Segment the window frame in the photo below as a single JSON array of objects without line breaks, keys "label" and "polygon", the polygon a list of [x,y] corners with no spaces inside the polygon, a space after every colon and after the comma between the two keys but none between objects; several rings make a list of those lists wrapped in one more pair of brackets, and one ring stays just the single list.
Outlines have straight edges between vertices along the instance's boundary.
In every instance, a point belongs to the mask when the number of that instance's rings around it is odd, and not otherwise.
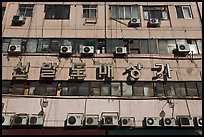
[{"label": "window frame", "polygon": [[[151,17],[151,11],[155,11],[153,12],[157,11],[160,11],[160,16],[162,17],[158,20],[170,20],[169,11],[168,6],[163,5],[162,7],[162,5],[156,6],[157,5],[153,6],[145,6],[147,5],[141,7],[143,7],[143,16],[144,20],[149,20],[150,18],[154,18],[156,17]],[[163,11],[166,11],[167,18],[165,18],[163,17],[163,13],[166,13],[164,12],[163,12],[162,8],[166,9]],[[156,9],[159,8],[161,9]],[[146,17],[147,15],[147,19]]]},{"label": "window frame", "polygon": [[[98,18],[98,5],[82,5],[83,13],[82,17],[85,18],[95,19]],[[95,17],[90,17],[92,9],[93,10],[95,11]],[[86,13],[84,14],[84,10],[88,10],[88,18],[86,15],[85,17]],[[84,6],[88,6],[88,8],[84,8]],[[94,8],[90,6],[92,6],[97,6]]]},{"label": "window frame", "polygon": [[[175,6],[176,10],[177,18],[180,19],[193,19],[193,15],[191,6],[190,5],[186,5],[184,6]],[[190,12],[190,17],[186,17],[184,13],[184,8],[188,8],[189,14]],[[177,8],[180,8],[182,12],[182,17],[180,17],[178,16],[178,12]]]},{"label": "window frame", "polygon": [[[32,17],[33,15],[34,8],[35,4],[19,4],[18,11],[18,15],[22,15],[26,17]],[[31,15],[28,15],[29,11],[28,13],[28,10],[32,10],[31,13]],[[23,10],[23,13],[25,14],[20,14],[22,11],[19,10]],[[22,6],[22,7],[21,8],[21,6]]]},{"label": "window frame", "polygon": [[[71,6],[66,4],[67,5],[63,4],[65,5],[61,4],[45,4],[44,7],[45,16],[44,17],[45,20],[69,20],[70,18],[70,12]],[[64,12],[67,12],[68,13],[67,16],[64,16]],[[67,11],[65,10],[66,8],[67,10]]]},{"label": "window frame", "polygon": [[[137,14],[138,18],[141,18],[140,11],[140,7],[136,5],[114,5],[110,5],[111,9],[111,19],[126,20],[128,20],[132,18],[133,16],[134,18],[133,13],[133,6],[136,8],[137,8]],[[130,12],[129,15],[130,13],[130,18],[128,17],[126,17],[126,8],[129,7],[130,7]],[[117,8],[114,10],[118,13],[114,13],[116,14],[116,17],[113,18],[113,7]],[[121,6],[122,7],[123,15],[123,19],[120,14],[121,10]]]}]

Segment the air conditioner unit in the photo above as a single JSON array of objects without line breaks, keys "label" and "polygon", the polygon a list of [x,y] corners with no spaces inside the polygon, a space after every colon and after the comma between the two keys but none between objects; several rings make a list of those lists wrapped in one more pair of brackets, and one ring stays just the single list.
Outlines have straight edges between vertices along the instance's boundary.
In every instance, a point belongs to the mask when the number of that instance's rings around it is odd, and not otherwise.
[{"label": "air conditioner unit", "polygon": [[83,119],[83,113],[68,113],[67,118],[67,126],[83,126],[83,121],[84,117]]},{"label": "air conditioner unit", "polygon": [[72,46],[60,46],[60,54],[68,54],[72,53]]},{"label": "air conditioner unit", "polygon": [[120,126],[127,127],[134,126],[135,124],[135,118],[133,117],[121,117],[120,120]]},{"label": "air conditioner unit", "polygon": [[110,115],[103,115],[102,118],[102,125],[105,126],[118,126],[118,123],[119,119],[117,115],[113,115],[109,114]]},{"label": "air conditioner unit", "polygon": [[23,126],[27,125],[28,119],[28,115],[18,115],[13,117],[12,126]]},{"label": "air conditioner unit", "polygon": [[26,20],[25,16],[19,15],[14,15],[12,21],[12,25],[21,25],[25,24],[25,18]]},{"label": "air conditioner unit", "polygon": [[131,18],[129,22],[128,21],[128,26],[131,27],[137,27],[141,25],[141,20],[138,18]]},{"label": "air conditioner unit", "polygon": [[32,114],[33,115],[29,115],[28,124],[28,125],[32,126],[30,125],[34,126],[32,125],[39,126],[43,126],[44,120],[44,115]]},{"label": "air conditioner unit", "polygon": [[189,53],[190,51],[190,46],[187,44],[179,44],[181,45],[177,45],[178,52],[183,53]]},{"label": "air conditioner unit", "polygon": [[85,126],[98,126],[99,124],[99,116],[97,115],[91,115],[93,116],[89,115],[91,116],[86,115],[85,120]]},{"label": "air conditioner unit", "polygon": [[80,45],[80,53],[85,54],[94,54],[94,46],[86,46]]},{"label": "air conditioner unit", "polygon": [[198,127],[202,127],[202,117],[200,116],[198,117],[194,117],[194,125]]},{"label": "air conditioner unit", "polygon": [[116,47],[116,54],[123,54],[121,55],[126,54],[127,54],[127,48],[125,47]]},{"label": "air conditioner unit", "polygon": [[11,44],[8,46],[8,53],[21,53],[21,45],[17,45]]},{"label": "air conditioner unit", "polygon": [[190,117],[178,117],[178,119],[177,119],[179,123],[180,126],[183,127],[193,127],[194,126],[193,119]]},{"label": "air conditioner unit", "polygon": [[12,116],[10,115],[2,115],[2,126],[10,126],[12,121]]},{"label": "air conditioner unit", "polygon": [[158,117],[145,117],[145,125],[150,127],[155,126],[160,126],[159,122],[160,120],[160,118]]},{"label": "air conditioner unit", "polygon": [[148,21],[147,26],[150,27],[159,27],[161,22],[160,21],[159,19],[155,18],[150,18]]},{"label": "air conditioner unit", "polygon": [[162,118],[162,120],[163,126],[168,127],[172,126],[176,126],[176,119],[174,118],[169,118],[165,117],[167,118]]}]

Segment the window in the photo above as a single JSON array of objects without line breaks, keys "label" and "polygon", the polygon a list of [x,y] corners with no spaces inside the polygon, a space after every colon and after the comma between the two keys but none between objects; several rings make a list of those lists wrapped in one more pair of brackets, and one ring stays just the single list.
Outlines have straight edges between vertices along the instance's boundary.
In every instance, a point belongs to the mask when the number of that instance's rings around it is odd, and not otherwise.
[{"label": "window", "polygon": [[144,91],[143,82],[137,82],[133,84],[133,95],[136,96],[144,96]]},{"label": "window", "polygon": [[190,19],[192,19],[193,18],[191,8],[190,6],[176,6],[177,18]]},{"label": "window", "polygon": [[79,88],[79,95],[82,96],[88,96],[89,94],[89,83],[87,82],[82,82],[84,83],[80,83]]},{"label": "window", "polygon": [[48,84],[47,83],[45,94],[47,96],[56,96],[57,90],[57,82],[53,82]]},{"label": "window", "polygon": [[69,95],[72,96],[77,96],[78,95],[79,87],[79,83],[68,83],[69,91]]},{"label": "window", "polygon": [[90,94],[93,96],[100,96],[100,82],[90,82]]},{"label": "window", "polygon": [[153,83],[148,82],[147,84],[145,81],[144,86],[144,96],[149,96],[153,97],[155,95],[153,87]]},{"label": "window", "polygon": [[133,17],[138,18],[140,18],[139,7],[137,6],[111,6],[111,17],[114,19],[129,19]]},{"label": "window", "polygon": [[188,39],[187,42],[188,46],[189,44],[190,50],[191,51],[194,53],[192,54],[198,54],[198,50],[196,42],[196,40],[194,40]]},{"label": "window", "polygon": [[28,53],[35,53],[37,49],[38,40],[36,39],[29,39],[27,40],[26,51]]},{"label": "window", "polygon": [[198,95],[197,89],[196,82],[186,82],[186,84],[187,96],[191,96],[191,97],[195,96],[199,96]]},{"label": "window", "polygon": [[176,83],[172,82],[166,82],[164,86],[165,90],[165,95],[171,97],[175,96],[175,92],[174,85]]},{"label": "window", "polygon": [[97,18],[97,5],[83,5],[83,17],[86,18]]},{"label": "window", "polygon": [[61,40],[59,39],[53,39],[51,42],[51,53],[59,53],[60,48],[61,44]]},{"label": "window", "polygon": [[70,10],[70,6],[68,5],[45,5],[45,19],[69,19]]},{"label": "window", "polygon": [[2,21],[3,19],[6,7],[2,7]]},{"label": "window", "polygon": [[3,54],[5,52],[7,52],[10,41],[10,39],[3,39],[2,50]]},{"label": "window", "polygon": [[50,39],[39,39],[38,48],[37,47],[37,52],[44,53],[48,53],[50,50],[49,51],[50,47]]},{"label": "window", "polygon": [[196,82],[198,90],[198,94],[201,99],[202,97],[202,82]]},{"label": "window", "polygon": [[176,41],[174,40],[158,40],[159,53],[162,54],[173,54],[173,49],[176,49]]},{"label": "window", "polygon": [[18,14],[21,15],[28,17],[32,17],[33,10],[34,4],[19,4],[19,9]]},{"label": "window", "polygon": [[156,91],[156,96],[159,97],[165,96],[164,91],[164,86],[162,82],[157,82],[155,83],[156,85],[156,89],[155,93]]},{"label": "window", "polygon": [[196,40],[196,41],[198,48],[199,53],[202,54],[202,40]]},{"label": "window", "polygon": [[127,83],[122,83],[122,90],[123,94],[122,92],[123,96],[132,96],[132,85],[128,85]]},{"label": "window", "polygon": [[121,87],[120,83],[111,83],[111,95],[114,96],[121,96]]},{"label": "window", "polygon": [[10,85],[10,81],[2,81],[2,94],[8,94],[8,90]]},{"label": "window", "polygon": [[151,18],[156,18],[162,20],[164,20],[169,19],[168,10],[169,9],[165,6],[144,6],[143,9],[144,19],[147,20]]},{"label": "window", "polygon": [[101,83],[101,96],[110,96],[110,88],[111,90],[110,86],[111,87],[110,83]]},{"label": "window", "polygon": [[176,84],[175,82],[175,87],[176,97],[185,97],[186,96],[186,92],[185,85],[183,82],[177,82]]}]

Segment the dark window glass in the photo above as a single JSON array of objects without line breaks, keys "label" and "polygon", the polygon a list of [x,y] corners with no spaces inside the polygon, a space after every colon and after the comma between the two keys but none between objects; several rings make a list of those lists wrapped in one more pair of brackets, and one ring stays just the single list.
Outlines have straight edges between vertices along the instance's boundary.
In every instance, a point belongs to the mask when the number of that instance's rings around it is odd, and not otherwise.
[{"label": "dark window glass", "polygon": [[44,53],[48,53],[50,50],[50,39],[39,39],[38,45],[37,52]]},{"label": "dark window glass", "polygon": [[26,52],[29,53],[35,53],[37,49],[38,40],[36,39],[28,39],[26,47]]},{"label": "dark window glass", "polygon": [[165,96],[164,93],[164,86],[162,82],[158,82],[154,83],[156,84],[156,96],[160,97]]},{"label": "dark window glass", "polygon": [[79,88],[79,96],[88,96],[89,94],[89,82],[82,82],[84,83],[80,83]]},{"label": "dark window glass", "polygon": [[153,85],[153,83],[149,82],[145,82],[143,83],[144,87],[144,96],[151,96],[151,97],[155,96]]},{"label": "dark window glass", "polygon": [[51,53],[59,53],[60,48],[61,44],[61,40],[57,39],[59,40],[53,39],[51,42]]},{"label": "dark window glass", "polygon": [[192,96],[190,97],[197,96],[198,96],[197,85],[196,87],[196,82],[186,82],[186,84],[187,96]]},{"label": "dark window glass", "polygon": [[111,87],[110,83],[101,83],[101,96],[110,96],[111,94],[110,93]]},{"label": "dark window glass", "polygon": [[100,96],[100,82],[90,82],[90,94],[93,96]]},{"label": "dark window glass", "polygon": [[55,82],[51,83],[46,85],[46,96],[56,96],[57,90],[57,83]]},{"label": "dark window glass", "polygon": [[39,83],[35,85],[35,90],[33,92],[34,95],[42,95],[40,96],[46,95],[46,91],[47,83]]},{"label": "dark window glass", "polygon": [[174,84],[176,83],[172,82],[166,82],[164,86],[165,88],[165,95],[168,96],[172,97],[176,95],[175,93]]},{"label": "dark window glass", "polygon": [[132,85],[128,85],[127,83],[122,83],[122,95],[125,96],[132,96]]},{"label": "dark window glass", "polygon": [[45,19],[69,19],[70,10],[70,6],[68,5],[45,5]]},{"label": "dark window glass", "polygon": [[143,6],[144,19],[146,20],[150,18],[165,19],[169,19],[168,12],[168,8],[165,6]]},{"label": "dark window glass", "polygon": [[8,94],[8,90],[10,86],[10,83],[12,82],[8,81],[2,81],[2,94]]},{"label": "dark window glass", "polygon": [[202,82],[197,82],[198,94],[201,99],[202,97]]},{"label": "dark window glass", "polygon": [[77,96],[79,91],[79,83],[68,83],[69,91],[69,95],[73,96]]},{"label": "dark window glass", "polygon": [[2,50],[2,52],[7,52],[10,41],[10,39],[3,39]]},{"label": "dark window glass", "polygon": [[62,82],[62,88],[61,95],[64,96],[68,96],[69,95],[68,84],[67,82]]},{"label": "dark window glass", "polygon": [[111,95],[114,96],[121,96],[121,84],[119,83],[111,83]]},{"label": "dark window glass", "polygon": [[32,17],[33,10],[34,6],[33,4],[19,4],[19,15],[22,15],[28,17]]},{"label": "dark window glass", "polygon": [[133,95],[136,96],[144,96],[144,91],[143,82],[137,82],[133,84]]},{"label": "dark window glass", "polygon": [[186,91],[185,84],[182,82],[176,82],[175,84],[175,88],[176,96],[179,97],[185,97],[186,95]]}]

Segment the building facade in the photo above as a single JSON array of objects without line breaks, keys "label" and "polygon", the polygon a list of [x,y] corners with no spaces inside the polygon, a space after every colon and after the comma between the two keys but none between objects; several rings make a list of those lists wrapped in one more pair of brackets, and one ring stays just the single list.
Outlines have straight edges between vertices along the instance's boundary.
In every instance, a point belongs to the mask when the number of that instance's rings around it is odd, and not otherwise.
[{"label": "building facade", "polygon": [[[42,121],[39,120],[44,128],[58,128],[81,127],[85,128],[90,126],[86,121],[88,116],[92,117],[96,117],[99,123],[95,124],[95,129],[99,129],[102,127],[115,127],[122,128],[128,126],[123,122],[123,118],[127,120],[131,128],[161,127],[165,127],[165,118],[173,119],[171,126],[173,128],[182,127],[194,128],[200,132],[202,125],[199,121],[202,117],[202,2],[89,2],[8,2],[2,4],[2,98],[2,114],[12,116],[14,122],[10,123],[11,127],[19,126],[19,123],[15,125],[15,118],[21,116],[28,117],[29,122],[29,115],[43,116]],[[68,121],[70,117],[81,117],[78,122]],[[156,123],[160,121],[164,120],[163,124]],[[26,125],[34,126],[28,122]],[[174,119],[176,123],[173,124]]]}]

